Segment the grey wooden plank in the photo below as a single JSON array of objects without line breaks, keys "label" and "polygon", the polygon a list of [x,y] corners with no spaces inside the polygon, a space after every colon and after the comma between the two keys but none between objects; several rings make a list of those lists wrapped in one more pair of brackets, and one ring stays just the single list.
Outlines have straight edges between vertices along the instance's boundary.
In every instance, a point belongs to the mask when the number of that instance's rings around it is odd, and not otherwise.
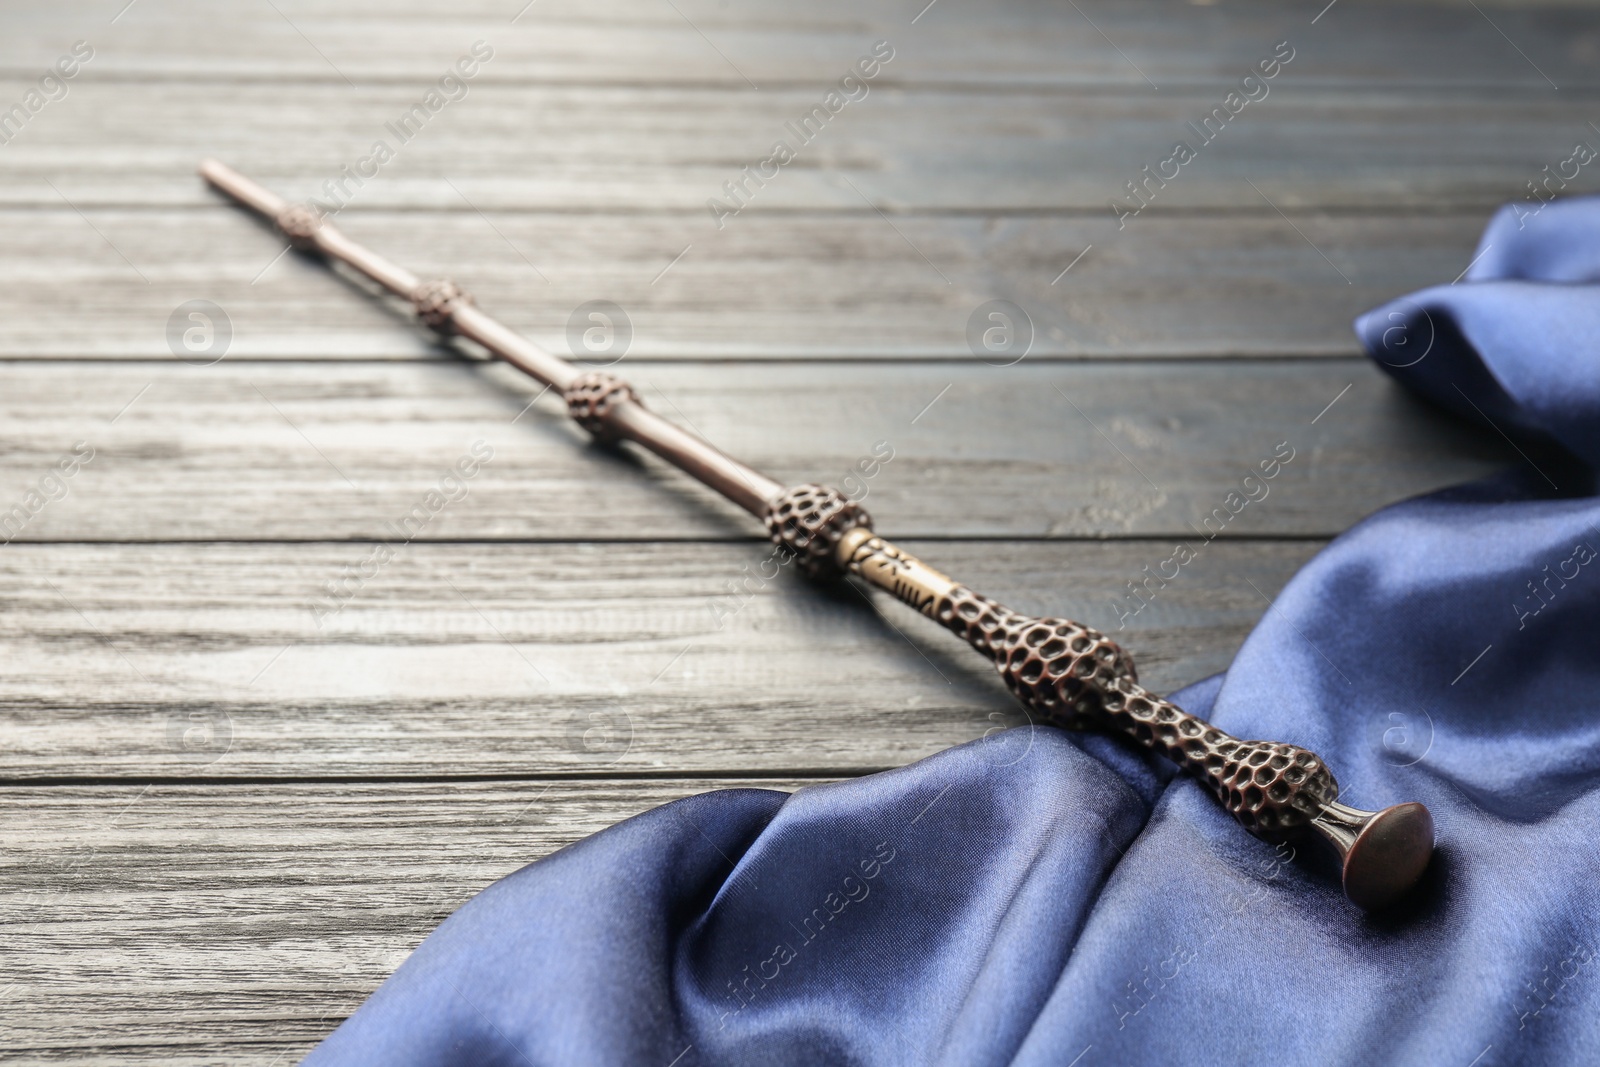
[{"label": "grey wooden plank", "polygon": [[13,788],[0,791],[0,913],[8,933],[0,947],[0,1056],[13,1063],[292,1063],[378,985],[440,920],[487,884],[566,844],[656,805],[714,788],[747,786],[792,791],[816,780],[687,780],[675,781],[559,781],[544,783]]},{"label": "grey wooden plank", "polygon": [[[0,654],[8,666],[0,692],[0,776],[6,779],[498,775],[642,773],[815,773],[895,766],[984,734],[997,721],[1022,722],[992,668],[956,638],[897,603],[847,587],[829,592],[787,573],[762,582],[763,548],[719,545],[411,545],[365,580],[352,580],[332,613],[313,608],[327,586],[371,554],[371,546],[314,544],[12,546],[0,555]],[[1116,634],[1136,657],[1144,681],[1164,691],[1221,669],[1267,605],[1249,582],[1271,596],[1319,546],[1317,542],[1200,543],[1200,557],[1136,614],[1125,584],[1173,553],[1171,541],[1047,543],[908,542],[915,552],[1020,611],[1069,616]]]},{"label": "grey wooden plank", "polygon": [[5,4],[9,33],[0,44],[0,67],[21,77],[53,59],[64,43],[86,35],[102,46],[92,68],[97,77],[380,81],[437,76],[469,42],[492,41],[497,57],[478,77],[490,81],[716,83],[740,89],[833,80],[864,43],[887,37],[900,49],[890,77],[896,82],[1132,89],[1235,80],[1278,40],[1290,39],[1302,53],[1298,76],[1332,84],[1495,86],[1551,91],[1540,70],[1567,91],[1596,84],[1589,58],[1597,43],[1594,13],[1575,3],[1493,4],[1493,23],[1466,3],[1365,3],[1347,0],[1319,19],[1320,6],[1254,2],[1207,5],[1101,0],[1073,7],[1040,1],[966,6],[943,3],[919,15],[922,4],[838,0],[796,6],[770,0],[727,6],[704,0],[680,0],[673,8],[646,0],[544,0],[524,10],[500,0],[438,4],[373,0],[216,6],[193,0],[145,4],[109,26],[104,4],[82,1],[47,5]]},{"label": "grey wooden plank", "polygon": [[[654,408],[787,483],[828,480],[863,498],[885,532],[898,537],[1185,536],[1280,445],[1296,452],[1262,505],[1243,512],[1222,534],[1332,536],[1380,505],[1482,474],[1516,459],[1496,432],[1428,410],[1363,361],[1035,363],[1010,366],[872,363],[668,364],[621,366]],[[480,439],[494,454],[465,486],[466,497],[405,531],[415,539],[760,539],[752,518],[653,457],[594,448],[568,420],[559,399],[539,392],[508,368],[460,363],[224,363],[198,368],[170,360],[163,363],[10,363],[0,368],[0,532],[15,540],[394,539],[396,527]],[[94,456],[60,487],[46,477],[79,440]],[[853,472],[876,451],[887,459],[868,480]]]},{"label": "grey wooden plank", "polygon": [[[754,213],[705,241],[704,219],[675,216],[351,212],[340,220],[350,235],[426,276],[453,276],[505,322],[562,355],[589,355],[568,333],[568,323],[586,302],[604,298],[622,307],[630,327],[628,358],[973,358],[967,323],[984,302],[1003,298],[1022,306],[1032,321],[1031,357],[1356,355],[1351,318],[1397,294],[1452,280],[1467,265],[1484,222],[1481,214],[1301,217],[1293,226],[1277,215],[1234,217],[1156,216],[1134,220],[1121,234],[1111,217],[908,217],[896,219]],[[170,358],[167,320],[183,302],[204,298],[224,308],[232,331],[228,350],[235,358],[413,358],[439,355],[432,338],[364,289],[343,282],[315,260],[280,256],[282,241],[242,212],[218,205],[208,210],[92,210],[92,223],[68,207],[0,210],[0,355],[27,358]]]},{"label": "grey wooden plank", "polygon": [[[1592,102],[1580,94],[1329,89],[1295,85],[1285,70],[1266,100],[1246,107],[1207,145],[1188,127],[1222,104],[1218,89],[1087,95],[884,87],[841,112],[751,197],[749,213],[799,210],[902,211],[1088,211],[1111,217],[1110,205],[1146,165],[1156,168],[1181,137],[1196,151],[1147,211],[1229,209],[1271,214],[1267,201],[1286,211],[1389,209],[1393,211],[1488,210],[1557,166],[1590,131]],[[0,155],[0,204],[33,206],[190,205],[208,202],[192,171],[203,156],[221,157],[296,199],[314,196],[384,141],[395,156],[348,196],[365,208],[533,209],[583,211],[675,211],[694,217],[708,245],[740,219],[718,231],[705,203],[773,152],[774,142],[823,98],[824,90],[483,84],[404,142],[386,128],[419,98],[418,87],[304,83],[126,83],[85,81],[60,103],[40,112]],[[1588,165],[1563,190],[1570,193],[1600,189],[1596,168]]]}]

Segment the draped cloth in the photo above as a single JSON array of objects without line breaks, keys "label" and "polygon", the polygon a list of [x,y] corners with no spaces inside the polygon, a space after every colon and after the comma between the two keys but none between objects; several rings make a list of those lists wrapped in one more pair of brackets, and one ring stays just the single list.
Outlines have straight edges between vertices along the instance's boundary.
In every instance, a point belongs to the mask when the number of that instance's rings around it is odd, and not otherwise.
[{"label": "draped cloth", "polygon": [[701,1065],[1066,1065],[1200,1063],[1501,1065],[1594,1062],[1600,1055],[1600,708],[1600,511],[1591,474],[1600,459],[1600,201],[1584,198],[1499,213],[1460,283],[1425,290],[1361,316],[1355,328],[1375,362],[1408,388],[1515,447],[1522,458],[1503,474],[1385,508],[1336,539],[1288,584],[1224,673],[1175,694],[1178,703],[1239,737],[1294,741],[1321,754],[1339,777],[1344,801],[1371,809],[1418,799],[1433,811],[1439,846],[1421,886],[1401,907],[1369,917],[1348,904],[1328,870],[1245,834],[1195,781],[1113,739],[1022,726],[880,775],[798,791],[728,790],[690,797],[619,824],[505,877],[458,910],[305,1062],[309,1064],[697,1067]]}]

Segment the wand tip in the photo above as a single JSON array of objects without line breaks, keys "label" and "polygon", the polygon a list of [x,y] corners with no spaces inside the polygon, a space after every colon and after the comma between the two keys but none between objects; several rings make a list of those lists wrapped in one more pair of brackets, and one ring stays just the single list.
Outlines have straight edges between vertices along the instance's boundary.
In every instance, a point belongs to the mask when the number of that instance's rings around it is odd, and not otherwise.
[{"label": "wand tip", "polygon": [[198,173],[209,184],[261,214],[271,217],[278,215],[288,205],[282,199],[217,159],[208,157],[202,160],[198,167]]}]

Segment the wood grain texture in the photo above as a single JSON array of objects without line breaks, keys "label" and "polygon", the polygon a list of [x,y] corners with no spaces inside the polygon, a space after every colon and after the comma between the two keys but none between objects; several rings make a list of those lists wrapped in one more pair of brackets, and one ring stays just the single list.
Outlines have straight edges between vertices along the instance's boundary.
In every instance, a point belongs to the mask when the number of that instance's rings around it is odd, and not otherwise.
[{"label": "wood grain texture", "polygon": [[7,888],[0,911],[8,935],[0,945],[0,1056],[5,1062],[109,1064],[293,1063],[362,1001],[445,916],[489,883],[567,844],[651,807],[713,788],[746,787],[792,791],[818,779],[690,779],[662,782],[588,780],[510,783],[71,787],[0,790],[0,876]]},{"label": "wood grain texture", "polygon": [[[372,545],[13,545],[0,555],[0,655],[9,666],[0,716],[0,778],[517,775],[587,772],[795,773],[892,767],[1023,719],[990,666],[960,641],[892,600],[846,587],[829,592],[786,572],[763,582],[764,548],[726,545],[410,545],[366,581],[354,580],[324,618],[312,608],[327,586],[371,556]],[[1201,543],[1199,558],[1120,630],[1130,582],[1173,553],[1172,542],[1008,543],[908,542],[911,550],[995,598],[1030,614],[1064,614],[1116,634],[1132,650],[1146,683],[1163,692],[1223,668],[1272,595],[1319,546],[1316,542]]]},{"label": "wood grain texture", "polygon": [[[1010,93],[882,87],[840,114],[764,187],[753,194],[749,213],[830,210],[860,214],[919,212],[1089,212],[1111,219],[1110,202],[1184,139],[1198,152],[1148,210],[1243,210],[1277,218],[1273,212],[1490,210],[1567,157],[1589,130],[1593,103],[1580,95],[1418,93],[1401,104],[1390,93],[1296,87],[1290,67],[1264,101],[1247,107],[1208,145],[1187,128],[1220,104],[1227,88],[1066,97],[1028,89]],[[82,211],[120,205],[188,206],[209,202],[192,175],[202,157],[217,156],[291,199],[328,195],[323,186],[386,140],[395,157],[350,196],[364,208],[677,212],[690,217],[707,246],[720,235],[705,202],[762,159],[826,90],[482,84],[403,143],[385,128],[418,99],[420,89],[309,83],[267,85],[86,82],[39,115],[0,154],[0,205],[58,208],[64,198]],[[1600,180],[1588,166],[1569,184],[1568,193],[1600,190]],[[139,130],[139,152],[119,149],[118,130]]]},{"label": "wood grain texture", "polygon": [[1261,47],[1288,38],[1303,50],[1301,75],[1320,84],[1520,89],[1547,93],[1551,86],[1495,31],[1498,26],[1566,92],[1595,86],[1596,28],[1578,3],[1484,3],[1493,25],[1466,3],[1386,3],[1346,0],[1312,24],[1322,5],[1287,5],[1259,0],[1213,5],[1081,0],[1082,15],[1045,0],[999,5],[913,4],[837,0],[799,5],[763,0],[723,6],[710,0],[675,0],[673,7],[641,0],[479,0],[441,5],[419,1],[342,0],[337,6],[306,0],[218,7],[199,0],[162,0],[158,10],[132,10],[110,27],[105,4],[76,0],[12,12],[12,32],[0,42],[0,68],[24,78],[76,37],[90,37],[102,48],[92,67],[98,77],[243,81],[418,82],[437,76],[465,45],[480,37],[495,44],[496,58],[479,76],[485,80],[560,83],[717,84],[741,90],[831,81],[863,42],[887,37],[901,48],[889,77],[896,82],[994,86],[1049,86],[1100,91],[1230,82],[1261,57]]},{"label": "wood grain texture", "polygon": [[[1228,524],[1223,534],[1331,536],[1384,503],[1476,476],[1517,459],[1493,431],[1423,408],[1364,361],[1021,364],[1009,367],[935,364],[622,364],[654,408],[788,484],[821,479],[861,494],[884,532],[895,537],[1185,536],[1282,443],[1295,452],[1264,502]],[[520,414],[537,393],[509,368],[443,363],[232,363],[195,368],[170,360],[151,364],[14,363],[4,366],[7,388],[0,396],[0,523],[77,440],[96,450],[59,499],[4,533],[18,540],[323,539],[388,538],[476,440],[494,451],[460,500],[406,531],[421,539],[542,539],[759,538],[750,517],[654,458],[589,446],[552,395]],[[880,441],[894,452],[873,478],[845,482]]]},{"label": "wood grain texture", "polygon": [[[1112,217],[853,217],[752,213],[733,220],[720,235],[697,216],[350,211],[338,221],[352,237],[426,277],[453,277],[505,323],[563,357],[592,355],[568,330],[580,305],[602,298],[621,306],[629,323],[628,359],[974,359],[967,324],[981,303],[1002,298],[1020,305],[1032,321],[1030,357],[1263,356],[1358,354],[1351,319],[1397,294],[1448,282],[1466,268],[1484,221],[1482,214],[1301,217],[1292,226],[1279,216],[1140,216],[1119,233]],[[171,358],[167,319],[184,301],[209,299],[228,315],[233,358],[437,358],[434,339],[397,308],[314,260],[280,255],[285,244],[252,217],[218,202],[203,210],[92,210],[92,223],[68,207],[0,210],[0,356],[27,358]]]}]

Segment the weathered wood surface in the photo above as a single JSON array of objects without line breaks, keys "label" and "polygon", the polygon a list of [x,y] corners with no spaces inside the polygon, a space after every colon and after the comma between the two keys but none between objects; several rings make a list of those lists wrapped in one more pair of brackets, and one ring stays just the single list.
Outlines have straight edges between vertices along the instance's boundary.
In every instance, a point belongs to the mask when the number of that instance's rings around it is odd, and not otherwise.
[{"label": "weathered wood surface", "polygon": [[[110,21],[122,4],[79,0],[31,6],[9,15],[13,31],[0,41],[0,70],[24,78],[47,56],[79,36],[102,46],[93,68],[101,77],[281,82],[287,80],[415,83],[452,62],[462,47],[481,37],[495,44],[496,58],[479,76],[486,81],[571,84],[697,84],[745,90],[834,81],[864,42],[890,38],[900,50],[885,79],[916,84],[1068,87],[1082,90],[1121,91],[1234,81],[1279,39],[1301,48],[1296,73],[1314,84],[1552,91],[1541,70],[1565,92],[1596,87],[1593,59],[1600,35],[1581,5],[1482,3],[1493,22],[1466,5],[1340,0],[1336,11],[1319,16],[1325,4],[1255,0],[1207,6],[1123,0],[1080,0],[1081,15],[1047,0],[991,5],[916,2],[872,5],[836,0],[799,5],[763,0],[724,5],[710,0],[676,0],[671,7],[616,0],[458,0],[445,6],[420,0],[347,0],[336,5],[300,0],[241,5],[226,14],[231,31],[206,35],[201,48],[182,28],[217,19],[216,7],[201,0],[166,0]],[[1506,42],[1509,36],[1538,69]]]},{"label": "weathered wood surface", "polygon": [[[1291,66],[1265,100],[1247,107],[1208,145],[1187,128],[1220,104],[1229,87],[1073,96],[1027,89],[1009,93],[883,87],[842,112],[753,198],[748,213],[831,210],[875,218],[874,212],[1088,212],[1111,218],[1110,204],[1145,165],[1156,166],[1181,138],[1198,151],[1148,210],[1239,210],[1276,218],[1271,205],[1290,212],[1490,210],[1570,155],[1575,142],[1590,137],[1594,100],[1581,94],[1423,92],[1399,104],[1384,90],[1297,88]],[[292,199],[311,197],[386,139],[395,156],[350,196],[363,208],[678,212],[689,220],[683,232],[709,248],[744,219],[730,218],[719,233],[705,204],[742,171],[772,154],[774,141],[820,100],[827,87],[759,91],[665,87],[482,84],[404,143],[386,130],[425,90],[312,83],[221,85],[94,82],[86,74],[68,98],[40,112],[0,155],[0,205],[54,208],[65,198],[82,210],[121,205],[196,205],[210,201],[191,176],[201,157],[220,157]],[[1600,189],[1595,166],[1578,171],[1568,192]],[[137,154],[118,148],[117,133],[134,127],[142,134]]]},{"label": "weathered wood surface", "polygon": [[[1033,320],[1031,359],[1069,357],[1355,355],[1352,317],[1401,293],[1453,280],[1470,263],[1483,213],[1391,217],[1306,215],[1294,222],[1314,246],[1276,214],[1215,217],[1158,215],[1133,219],[1121,233],[1109,213],[1069,218],[916,216],[887,221],[847,214],[747,214],[719,234],[701,219],[680,217],[352,210],[338,221],[352,236],[424,276],[452,276],[505,322],[560,355],[591,355],[568,338],[568,322],[580,304],[604,298],[622,307],[632,328],[627,359],[972,358],[967,321],[984,301],[1007,298]],[[48,209],[0,209],[0,358],[171,358],[167,319],[182,302],[205,298],[224,309],[233,333],[227,352],[235,359],[421,358],[438,356],[436,343],[400,307],[336,279],[318,262],[281,254],[283,242],[243,212],[218,203],[206,210],[92,210],[92,225],[60,202]],[[81,295],[67,313],[41,317],[33,309],[62,306],[66,279]]]},{"label": "weathered wood surface", "polygon": [[656,805],[714,788],[747,787],[793,791],[818,779],[684,779],[667,781],[567,780],[483,783],[98,786],[0,790],[0,877],[7,887],[0,903],[0,1059],[15,1063],[150,1064],[292,1063],[367,995],[437,923],[482,887],[545,854]]},{"label": "weathered wood surface", "polygon": [[[1261,503],[1245,509],[1222,534],[1332,536],[1367,513],[1402,497],[1478,476],[1517,458],[1496,435],[1426,408],[1362,360],[1084,364],[658,364],[622,367],[656,409],[784,481],[835,481],[862,498],[886,533],[899,537],[1057,537],[1188,534],[1284,442],[1294,454]],[[78,440],[95,453],[67,485],[70,493],[6,532],[17,540],[329,539],[387,538],[476,440],[494,451],[461,498],[415,532],[420,539],[542,539],[757,538],[760,529],[748,515],[654,458],[593,448],[550,394],[519,416],[538,390],[505,368],[441,363],[224,363],[197,368],[170,360],[156,364],[12,363],[0,399],[0,522]],[[855,471],[885,441],[893,457],[868,479]]]},{"label": "weathered wood surface", "polygon": [[[12,546],[0,555],[0,655],[8,670],[0,714],[0,779],[516,775],[573,773],[852,773],[898,765],[1023,719],[992,669],[962,643],[890,599],[847,588],[823,591],[786,572],[762,582],[763,547],[700,544],[410,545],[335,602],[323,590],[372,555],[373,545],[271,544]],[[1135,614],[1125,585],[1173,553],[1172,541],[1049,543],[907,542],[909,548],[1020,611],[1075,617],[1123,638],[1148,684],[1163,691],[1223,668],[1271,597],[1321,542],[1210,543],[1191,537],[1201,556]]]},{"label": "weathered wood surface", "polygon": [[[0,521],[79,439],[95,457],[0,553],[0,1062],[289,1065],[369,993],[438,920],[486,883],[551,850],[664,800],[745,780],[779,789],[904,763],[1018,719],[983,661],[897,604],[779,576],[744,600],[727,597],[764,556],[749,519],[655,462],[585,448],[556,405],[499,368],[461,365],[384,303],[295,256],[194,178],[200,156],[223,156],[293,198],[317,194],[479,38],[496,50],[469,87],[359,189],[340,224],[422,273],[455,276],[516,328],[562,352],[572,309],[595,298],[622,304],[636,331],[623,368],[655,407],[786,480],[839,480],[880,440],[896,455],[865,487],[878,524],[935,563],[1025,612],[1071,614],[1124,638],[1148,682],[1163,691],[1223,667],[1275,593],[1327,538],[1386,502],[1482,474],[1515,458],[1492,431],[1450,420],[1405,398],[1359,355],[1347,323],[1361,309],[1462,272],[1488,211],[1599,137],[1600,18],[1578,7],[1502,4],[1045,2],[896,4],[600,0],[293,0],[222,6],[190,0],[0,2],[0,111],[80,38],[97,56],[0,154]],[[878,38],[897,50],[873,86],[719,231],[706,206]],[[1297,450],[1270,490],[1118,633],[1124,584],[1164,558],[1280,440]],[[1284,39],[1296,58],[1121,230],[1109,204]],[[364,561],[475,439],[496,448],[464,499],[443,510],[319,625],[314,598]],[[964,335],[974,307],[996,297],[1023,305],[1037,328],[1029,358],[1009,368],[974,361]],[[235,334],[224,362],[186,367],[166,347],[168,315],[192,298],[224,306]],[[1564,192],[1600,189],[1592,164]]]}]

